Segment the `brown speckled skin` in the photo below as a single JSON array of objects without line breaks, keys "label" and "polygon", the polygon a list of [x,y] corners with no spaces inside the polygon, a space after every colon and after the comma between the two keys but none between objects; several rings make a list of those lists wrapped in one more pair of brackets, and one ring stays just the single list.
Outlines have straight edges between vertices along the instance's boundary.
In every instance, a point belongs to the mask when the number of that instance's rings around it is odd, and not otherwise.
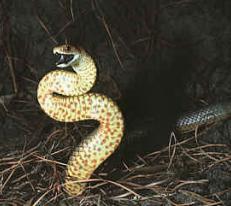
[{"label": "brown speckled skin", "polygon": [[181,116],[178,120],[176,124],[176,130],[180,133],[185,133],[190,132],[202,126],[206,126],[207,125],[216,123],[222,120],[223,120],[227,119],[231,117],[231,102],[223,102],[225,103],[220,103],[205,107],[197,111],[192,112]]},{"label": "brown speckled skin", "polygon": [[100,124],[89,136],[85,138],[75,150],[71,156],[67,165],[66,176],[64,187],[67,193],[72,196],[79,195],[84,191],[86,183],[78,183],[84,180],[88,180],[96,168],[113,153],[120,143],[124,129],[124,122],[122,114],[116,103],[109,98],[101,94],[95,93],[86,93],[91,89],[95,82],[96,76],[96,67],[91,57],[81,49],[71,46],[61,45],[61,46],[54,48],[54,53],[61,53],[68,54],[73,52],[80,54],[80,58],[75,64],[71,65],[75,72],[70,72],[62,70],[56,70],[49,73],[43,77],[38,86],[37,97],[40,105],[44,112],[57,121],[68,122],[72,122],[90,119],[98,120]]}]

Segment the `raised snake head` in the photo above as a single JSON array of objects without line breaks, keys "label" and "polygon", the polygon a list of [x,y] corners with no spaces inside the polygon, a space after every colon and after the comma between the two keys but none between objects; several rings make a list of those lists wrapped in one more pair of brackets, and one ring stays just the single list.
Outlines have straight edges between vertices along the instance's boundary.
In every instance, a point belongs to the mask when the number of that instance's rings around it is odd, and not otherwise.
[{"label": "raised snake head", "polygon": [[83,52],[85,52],[82,49],[68,44],[64,44],[53,48],[53,53],[60,56],[60,59],[56,62],[56,66],[62,68],[63,68],[76,65],[77,64],[78,64]]}]

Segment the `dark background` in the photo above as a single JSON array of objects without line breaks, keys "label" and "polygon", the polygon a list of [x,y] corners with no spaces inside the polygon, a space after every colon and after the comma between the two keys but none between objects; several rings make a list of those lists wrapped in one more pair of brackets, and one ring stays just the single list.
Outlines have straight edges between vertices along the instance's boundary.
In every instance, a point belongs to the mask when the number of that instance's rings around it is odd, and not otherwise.
[{"label": "dark background", "polygon": [[[178,116],[187,111],[194,110],[208,104],[230,100],[231,81],[231,2],[227,0],[134,0],[123,1],[89,0],[67,1],[62,0],[12,1],[1,0],[0,5],[0,112],[0,145],[2,157],[11,152],[27,148],[31,148],[50,138],[60,142],[59,147],[76,144],[81,140],[81,134],[87,133],[90,123],[80,123],[68,124],[55,122],[49,118],[41,111],[36,98],[36,91],[39,80],[48,72],[55,68],[56,59],[52,53],[52,47],[66,42],[81,46],[87,50],[95,60],[98,70],[98,81],[93,91],[105,94],[117,101],[124,114],[126,122],[126,132],[120,148],[114,158],[114,164],[110,167],[120,167],[120,157],[129,164],[131,159],[135,159],[138,154],[143,155],[168,146],[169,137]],[[230,145],[230,127],[228,123],[219,127],[207,135],[205,141],[210,144],[216,143]],[[230,185],[230,174],[218,187],[230,191],[225,185]],[[71,148],[60,161],[66,162],[73,148]],[[220,197],[228,202],[229,196]]]}]

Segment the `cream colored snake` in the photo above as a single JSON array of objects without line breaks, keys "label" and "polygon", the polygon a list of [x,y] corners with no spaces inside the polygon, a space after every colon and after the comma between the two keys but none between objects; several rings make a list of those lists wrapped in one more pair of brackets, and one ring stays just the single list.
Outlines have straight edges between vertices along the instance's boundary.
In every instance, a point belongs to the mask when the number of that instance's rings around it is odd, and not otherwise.
[{"label": "cream colored snake", "polygon": [[73,196],[81,194],[84,190],[86,185],[82,180],[88,180],[97,167],[113,153],[120,143],[124,130],[124,122],[122,114],[116,103],[109,98],[101,94],[95,93],[88,93],[95,83],[96,77],[96,67],[93,60],[83,49],[75,47],[71,45],[61,45],[53,49],[53,53],[61,55],[61,59],[57,63],[57,67],[63,68],[71,66],[75,72],[71,72],[63,70],[58,70],[52,71],[45,75],[39,83],[37,93],[38,102],[45,113],[55,120],[63,122],[72,122],[91,119],[99,121],[99,127],[94,130],[89,136],[85,138],[75,150],[68,161],[64,186],[64,188],[69,195]]}]

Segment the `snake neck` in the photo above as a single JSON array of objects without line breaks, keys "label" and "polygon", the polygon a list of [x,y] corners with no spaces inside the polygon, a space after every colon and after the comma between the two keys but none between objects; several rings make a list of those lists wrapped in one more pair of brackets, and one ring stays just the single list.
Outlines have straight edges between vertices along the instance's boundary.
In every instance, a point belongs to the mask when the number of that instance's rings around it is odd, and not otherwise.
[{"label": "snake neck", "polygon": [[[81,54],[81,58],[77,64],[72,65],[72,67],[78,77],[78,90],[82,90],[82,94],[86,93],[94,86],[96,78],[97,73],[96,68],[96,66],[92,58],[86,53],[85,52],[82,56]],[[80,93],[79,94],[80,96]]]}]

